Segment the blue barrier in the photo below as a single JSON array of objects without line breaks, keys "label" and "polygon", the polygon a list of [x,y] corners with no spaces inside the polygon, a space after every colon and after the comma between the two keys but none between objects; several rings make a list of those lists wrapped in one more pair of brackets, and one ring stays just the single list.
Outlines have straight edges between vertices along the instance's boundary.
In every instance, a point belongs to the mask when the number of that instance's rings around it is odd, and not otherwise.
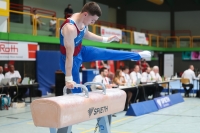
[{"label": "blue barrier", "polygon": [[150,101],[141,102],[133,104],[130,105],[128,110],[126,114],[126,115],[131,116],[138,116],[153,112],[158,111],[158,109],[154,101],[155,100],[148,100]]},{"label": "blue barrier", "polygon": [[151,100],[143,102],[135,103],[130,105],[128,111],[127,110],[126,115],[131,116],[138,116],[146,114],[157,111],[164,108],[174,105],[179,103],[184,102],[183,98],[180,93],[175,93],[177,94],[174,94],[162,97],[155,98],[154,100]]},{"label": "blue barrier", "polygon": [[177,94],[169,95],[172,105],[178,104],[179,103],[184,102],[184,100],[180,93],[175,93]]},{"label": "blue barrier", "polygon": [[158,109],[162,109],[173,105],[179,103],[184,102],[183,98],[180,93],[177,93],[175,94],[162,97],[156,98],[154,100],[158,108]]},{"label": "blue barrier", "polygon": [[53,84],[55,84],[55,71],[59,70],[60,69],[59,64],[60,56],[60,52],[58,51],[47,51],[39,50],[41,51],[37,51],[36,64],[36,70],[37,80],[39,84],[39,88],[38,89],[42,91],[42,95],[47,95],[47,92],[49,92],[52,90],[50,89]]}]

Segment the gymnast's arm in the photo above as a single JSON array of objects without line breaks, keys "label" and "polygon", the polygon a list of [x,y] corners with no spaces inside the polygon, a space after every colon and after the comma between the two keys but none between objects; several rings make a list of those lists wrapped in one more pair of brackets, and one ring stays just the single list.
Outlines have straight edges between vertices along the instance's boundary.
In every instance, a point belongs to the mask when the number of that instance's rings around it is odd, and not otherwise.
[{"label": "gymnast's arm", "polygon": [[64,37],[64,45],[66,49],[66,60],[65,65],[66,75],[65,79],[67,88],[73,88],[74,86],[74,84],[72,74],[73,61],[74,47],[74,40],[77,34],[77,30],[76,29],[74,26],[74,25],[67,24],[67,25],[63,27],[63,29],[62,33]]},{"label": "gymnast's arm", "polygon": [[84,38],[89,40],[101,42],[108,43],[114,41],[119,41],[119,38],[116,36],[115,35],[110,37],[102,37],[95,34],[89,31],[88,32],[88,28],[87,31],[85,33]]}]

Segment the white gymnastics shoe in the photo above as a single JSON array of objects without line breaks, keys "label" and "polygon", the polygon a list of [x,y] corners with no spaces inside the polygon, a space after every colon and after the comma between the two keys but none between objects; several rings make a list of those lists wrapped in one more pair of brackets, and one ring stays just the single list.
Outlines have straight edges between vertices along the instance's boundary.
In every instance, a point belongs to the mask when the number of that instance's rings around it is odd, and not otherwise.
[{"label": "white gymnastics shoe", "polygon": [[138,53],[141,57],[142,58],[152,57],[151,56],[151,52],[149,51],[143,51]]}]

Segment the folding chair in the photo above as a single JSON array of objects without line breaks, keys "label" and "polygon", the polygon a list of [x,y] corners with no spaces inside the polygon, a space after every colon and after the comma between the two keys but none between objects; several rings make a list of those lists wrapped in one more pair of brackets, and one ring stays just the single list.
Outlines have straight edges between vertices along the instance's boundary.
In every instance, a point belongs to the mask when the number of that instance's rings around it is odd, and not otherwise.
[{"label": "folding chair", "polygon": [[[161,84],[161,85],[164,89],[168,88],[168,84]],[[165,94],[165,96],[168,95],[168,91],[166,91]],[[170,90],[171,86],[169,86],[169,92],[172,92]]]},{"label": "folding chair", "polygon": [[[180,88],[183,87],[182,84],[190,84],[190,80],[187,78],[181,78],[180,83],[181,81],[181,85]],[[186,86],[186,88],[187,88],[187,87]],[[181,93],[181,90],[180,91]],[[193,92],[194,94],[194,91]]]}]

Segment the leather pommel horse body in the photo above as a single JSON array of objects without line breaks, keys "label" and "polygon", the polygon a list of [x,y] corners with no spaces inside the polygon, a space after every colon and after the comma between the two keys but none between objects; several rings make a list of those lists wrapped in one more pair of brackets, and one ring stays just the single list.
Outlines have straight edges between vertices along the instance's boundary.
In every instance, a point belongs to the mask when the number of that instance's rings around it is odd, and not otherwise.
[{"label": "leather pommel horse body", "polygon": [[[97,118],[101,118],[97,120],[101,126],[99,129],[101,133],[110,133],[111,114],[117,113],[118,112],[123,111],[125,104],[126,98],[126,94],[124,91],[116,89],[105,89],[105,86],[100,83],[95,83],[89,82],[84,85],[76,85],[76,87],[80,87],[83,89],[84,93],[75,94],[71,94],[62,96],[47,98],[43,98],[35,100],[31,103],[31,110],[33,121],[35,126],[44,127],[50,127],[50,133],[71,133],[72,125],[82,122]],[[90,92],[89,93],[85,85],[90,85],[92,84],[97,84],[103,86],[103,94],[101,90]],[[65,92],[66,88],[62,91]],[[103,129],[101,132],[101,127]]]}]

